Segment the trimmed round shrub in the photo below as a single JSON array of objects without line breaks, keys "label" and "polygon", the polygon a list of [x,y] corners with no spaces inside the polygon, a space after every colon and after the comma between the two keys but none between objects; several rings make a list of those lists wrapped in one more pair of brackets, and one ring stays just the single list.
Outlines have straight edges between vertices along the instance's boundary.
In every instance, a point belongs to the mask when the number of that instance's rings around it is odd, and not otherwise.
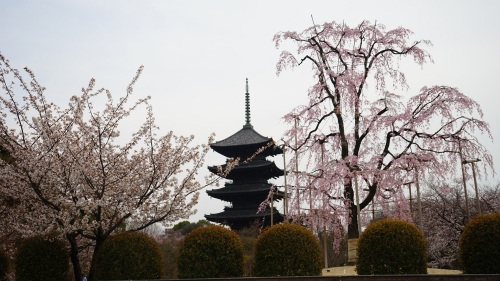
[{"label": "trimmed round shrub", "polygon": [[320,275],[321,271],[321,258],[319,241],[309,229],[297,224],[283,223],[285,224],[278,224],[268,228],[258,237],[255,248],[255,259],[253,272],[254,276],[309,276]]},{"label": "trimmed round shrub", "polygon": [[69,272],[69,254],[63,242],[59,240],[37,236],[24,240],[17,250],[16,258],[15,262],[16,278],[17,281],[31,281],[35,280],[40,281],[68,281],[70,277]]},{"label": "trimmed round shrub", "polygon": [[95,276],[97,280],[120,280],[143,279],[160,279],[162,276],[162,255],[159,246],[156,241],[144,233],[138,232],[122,232],[108,238],[97,252],[94,263],[95,271]]},{"label": "trimmed round shrub", "polygon": [[0,281],[6,281],[7,279],[7,275],[9,268],[9,260],[7,255],[2,251],[0,251]]},{"label": "trimmed round shrub", "polygon": [[500,213],[494,213],[492,214],[481,215],[472,219],[464,228],[459,241],[459,257],[465,274],[500,274]]},{"label": "trimmed round shrub", "polygon": [[240,238],[235,232],[220,226],[214,225],[195,229],[186,236],[181,246],[180,251],[178,265],[178,272],[179,278],[212,278],[241,277],[243,274],[243,245]]},{"label": "trimmed round shrub", "polygon": [[408,222],[400,220],[385,219],[371,223],[361,235],[358,242],[356,271],[360,275],[406,274],[427,274],[427,249],[425,237],[419,229],[414,225]]}]

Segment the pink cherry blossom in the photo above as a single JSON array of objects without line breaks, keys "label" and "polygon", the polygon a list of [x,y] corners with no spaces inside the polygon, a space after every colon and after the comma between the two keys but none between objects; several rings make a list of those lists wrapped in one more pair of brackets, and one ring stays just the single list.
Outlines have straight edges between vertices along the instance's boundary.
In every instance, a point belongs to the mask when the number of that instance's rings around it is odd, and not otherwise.
[{"label": "pink cherry blossom", "polygon": [[[2,218],[9,228],[25,236],[43,233],[56,233],[68,240],[76,280],[81,280],[82,269],[89,270],[81,263],[82,253],[96,251],[111,234],[126,227],[129,231],[140,230],[157,223],[167,224],[186,218],[195,213],[199,190],[204,187],[198,180],[199,169],[204,168],[204,159],[209,147],[205,145],[193,145],[194,136],[177,136],[172,132],[163,133],[156,125],[149,97],[131,102],[134,86],[142,71],[140,67],[126,91],[124,96],[115,101],[107,89],[95,89],[95,79],[82,89],[81,95],[71,97],[67,106],[61,107],[47,100],[44,89],[29,69],[25,69],[27,77],[11,66],[8,60],[0,54],[0,111],[1,185],[1,198],[8,198],[17,203],[4,213]],[[146,110],[143,123],[134,128],[130,115],[140,109]],[[125,126],[132,132],[129,137],[122,135],[120,131]],[[208,144],[213,141],[213,136],[209,136]],[[94,271],[90,266],[90,279]]]}]

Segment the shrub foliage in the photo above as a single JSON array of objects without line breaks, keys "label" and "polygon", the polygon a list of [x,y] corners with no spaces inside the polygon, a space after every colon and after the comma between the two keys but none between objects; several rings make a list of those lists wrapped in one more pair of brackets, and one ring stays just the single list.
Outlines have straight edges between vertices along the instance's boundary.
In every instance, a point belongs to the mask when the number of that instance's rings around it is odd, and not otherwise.
[{"label": "shrub foliage", "polygon": [[369,225],[366,229],[360,236],[358,243],[356,269],[358,274],[364,275],[403,274],[427,274],[427,249],[425,237],[419,229],[414,225],[405,221],[399,220],[383,219],[385,220],[376,221]]},{"label": "shrub foliage", "polygon": [[493,214],[488,214],[475,217],[465,226],[459,241],[459,257],[465,274],[500,274],[500,213],[495,213]]},{"label": "shrub foliage", "polygon": [[143,279],[160,279],[162,276],[162,255],[159,247],[155,240],[144,233],[136,232],[122,232],[112,236],[106,240],[96,254],[94,262],[95,272],[95,276],[97,280],[120,280]]},{"label": "shrub foliage", "polygon": [[179,278],[213,278],[236,277],[241,277],[243,273],[243,246],[240,237],[234,232],[223,227],[214,225],[195,229],[186,236],[180,250],[178,265],[178,270]]},{"label": "shrub foliage", "polygon": [[69,272],[69,255],[63,242],[59,240],[37,236],[24,240],[18,248],[15,261],[16,279],[18,281],[30,281],[34,280],[41,281],[68,281],[70,277]]},{"label": "shrub foliage", "polygon": [[0,250],[0,281],[6,281],[7,279],[7,275],[9,268],[9,261],[8,257],[4,252]]},{"label": "shrub foliage", "polygon": [[306,276],[319,275],[321,272],[321,259],[319,242],[312,232],[304,227],[296,224],[285,223],[275,225],[265,230],[257,239],[255,251],[255,264],[253,272],[255,276]]},{"label": "shrub foliage", "polygon": [[251,237],[241,237],[241,240],[243,244],[244,250],[244,265],[243,276],[247,277],[251,277],[254,264],[254,251],[257,238]]},{"label": "shrub foliage", "polygon": [[182,235],[186,235],[187,234],[193,230],[197,228],[207,226],[212,224],[209,221],[205,220],[199,220],[198,222],[194,223],[192,223],[188,221],[182,221],[174,225],[172,229],[174,231],[179,231]]},{"label": "shrub foliage", "polygon": [[253,223],[237,232],[240,237],[243,244],[244,250],[244,266],[243,277],[251,277],[253,273],[254,261],[254,256],[255,246],[257,239],[261,231],[261,223],[259,220],[255,220]]},{"label": "shrub foliage", "polygon": [[168,279],[178,279],[178,263],[179,253],[181,242],[181,240],[174,237],[167,237],[160,242],[159,245],[163,258],[163,278]]}]

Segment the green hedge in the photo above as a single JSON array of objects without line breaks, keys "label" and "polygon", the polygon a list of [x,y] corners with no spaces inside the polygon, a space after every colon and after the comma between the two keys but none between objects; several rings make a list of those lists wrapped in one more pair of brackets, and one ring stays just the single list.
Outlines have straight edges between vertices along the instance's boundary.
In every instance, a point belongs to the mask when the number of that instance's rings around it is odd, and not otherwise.
[{"label": "green hedge", "polygon": [[162,254],[158,245],[155,240],[150,237],[146,234],[139,232],[122,232],[107,239],[97,253],[94,262],[96,280],[119,280],[142,279],[160,279],[162,276]]},{"label": "green hedge", "polygon": [[178,264],[178,270],[179,278],[210,278],[241,277],[243,274],[243,246],[240,237],[234,232],[223,227],[214,225],[195,229],[186,236],[181,246]]},{"label": "green hedge", "polygon": [[312,232],[304,227],[296,224],[285,223],[283,224],[278,224],[266,229],[257,239],[255,251],[254,276],[312,276],[321,274],[321,259],[319,242]]},{"label": "green hedge", "polygon": [[500,274],[500,213],[494,213],[475,217],[465,226],[460,238],[459,245],[459,257],[465,274]]},{"label": "green hedge", "polygon": [[24,240],[18,248],[15,261],[16,281],[67,281],[70,279],[69,270],[69,255],[64,243],[59,240],[37,236]]},{"label": "green hedge", "polygon": [[384,219],[370,224],[360,236],[358,243],[356,271],[360,275],[406,274],[427,274],[427,249],[425,237],[418,228],[414,225],[405,221],[399,220]]}]

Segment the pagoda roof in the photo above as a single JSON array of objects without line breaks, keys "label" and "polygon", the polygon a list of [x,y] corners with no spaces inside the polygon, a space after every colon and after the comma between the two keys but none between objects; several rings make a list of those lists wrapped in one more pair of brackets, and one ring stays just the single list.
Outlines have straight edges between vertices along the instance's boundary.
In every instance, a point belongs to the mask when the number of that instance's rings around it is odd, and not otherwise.
[{"label": "pagoda roof", "polygon": [[[209,190],[206,191],[209,196],[223,200],[232,202],[231,198],[243,196],[247,197],[249,196],[262,194],[265,198],[269,194],[272,184],[268,183],[250,183],[246,184],[226,184],[226,186],[222,188]],[[284,196],[284,192],[279,191],[275,191],[274,198],[276,200],[282,199]]]},{"label": "pagoda roof", "polygon": [[[266,226],[270,225],[270,220],[271,214],[270,209],[258,214],[257,215],[255,210],[243,210],[227,209],[221,213],[206,215],[205,214],[205,218],[210,221],[230,226],[234,230],[240,230],[246,227],[250,227],[252,223],[257,222]],[[280,214],[278,210],[274,209],[273,212],[274,219],[274,223],[279,223],[284,220],[283,216]]]},{"label": "pagoda roof", "polygon": [[217,152],[227,157],[234,157],[246,155],[247,156],[253,155],[259,149],[268,146],[265,150],[258,154],[264,156],[271,156],[283,153],[282,149],[275,145],[273,139],[268,137],[263,136],[253,129],[253,126],[249,124],[245,124],[242,129],[225,139],[210,144],[211,148]]},{"label": "pagoda roof", "polygon": [[245,145],[264,144],[264,145],[272,141],[272,138],[265,137],[260,134],[253,129],[253,126],[244,125],[242,129],[237,132],[229,137],[223,140],[214,143],[210,145],[213,147],[238,146]]},{"label": "pagoda roof", "polygon": [[[241,163],[233,168],[224,178],[231,179],[240,179],[249,175],[255,174],[259,174],[262,178],[266,178],[266,179],[279,177],[284,175],[284,171],[277,167],[275,163],[270,161],[264,160],[255,160],[245,163]],[[208,168],[212,173],[217,174],[219,171],[218,166],[209,166]],[[225,164],[221,166],[222,171],[225,171],[227,165]]]},{"label": "pagoda roof", "polygon": [[[218,213],[214,214],[205,215],[205,219],[206,218],[211,221],[228,221],[228,222],[245,219],[259,218],[270,215],[270,210],[268,209],[258,214],[256,209],[239,209],[225,208],[223,212]],[[273,215],[281,215],[277,209],[274,209]]]}]

